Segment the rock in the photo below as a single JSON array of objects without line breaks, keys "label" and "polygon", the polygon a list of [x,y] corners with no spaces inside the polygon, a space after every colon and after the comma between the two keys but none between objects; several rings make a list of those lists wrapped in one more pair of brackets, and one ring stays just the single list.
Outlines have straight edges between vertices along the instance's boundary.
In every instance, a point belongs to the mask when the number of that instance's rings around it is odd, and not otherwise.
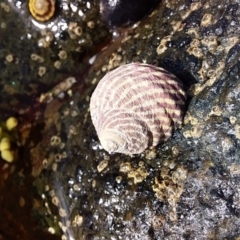
[{"label": "rock", "polygon": [[[39,193],[45,196],[44,202],[52,226],[57,217],[66,239],[72,236],[76,239],[225,239],[238,239],[240,226],[240,165],[239,161],[240,135],[240,111],[239,98],[240,94],[239,65],[239,5],[236,0],[226,1],[199,1],[195,2],[179,0],[163,3],[147,18],[133,28],[125,30],[104,52],[100,52],[84,80],[86,87],[83,92],[75,92],[69,100],[52,111],[42,119],[42,136],[33,147],[29,158],[36,164],[32,167],[39,170],[35,183]],[[89,115],[89,102],[90,96],[100,78],[107,72],[116,67],[133,61],[144,62],[166,68],[182,80],[188,93],[188,107],[182,128],[176,131],[171,139],[156,147],[153,158],[146,157],[148,153],[129,157],[118,154],[108,155],[100,146]],[[103,160],[107,160],[108,166],[99,172],[98,167]],[[30,136],[39,131],[39,123],[34,123]],[[62,140],[56,145],[50,144],[53,135]],[[45,160],[44,170],[38,166]],[[46,217],[43,210],[42,218]]]}]

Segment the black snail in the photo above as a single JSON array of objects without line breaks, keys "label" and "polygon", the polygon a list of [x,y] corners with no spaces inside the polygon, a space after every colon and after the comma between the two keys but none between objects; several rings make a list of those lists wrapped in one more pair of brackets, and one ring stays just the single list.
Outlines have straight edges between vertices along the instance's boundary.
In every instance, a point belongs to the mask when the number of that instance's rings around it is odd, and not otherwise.
[{"label": "black snail", "polygon": [[118,27],[127,25],[132,24],[138,21],[142,18],[150,13],[160,2],[160,0],[106,0],[100,0],[100,11],[102,14],[104,20],[112,27]]}]

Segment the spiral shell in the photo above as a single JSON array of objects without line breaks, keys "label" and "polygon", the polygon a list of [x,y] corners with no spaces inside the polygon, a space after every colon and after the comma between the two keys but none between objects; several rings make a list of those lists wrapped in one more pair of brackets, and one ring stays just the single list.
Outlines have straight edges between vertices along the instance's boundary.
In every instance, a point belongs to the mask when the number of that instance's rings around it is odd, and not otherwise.
[{"label": "spiral shell", "polygon": [[120,67],[105,75],[100,81],[92,95],[90,103],[90,107],[91,117],[100,141],[103,148],[110,153],[117,152],[127,154],[137,154],[142,152],[149,147],[153,147],[171,137],[173,131],[181,124],[185,107],[185,100],[186,96],[181,83],[175,76],[164,69],[151,65],[139,63],[132,63]]},{"label": "spiral shell", "polygon": [[33,17],[37,20],[42,22],[47,21],[52,18],[55,12],[56,8],[55,4],[55,0],[29,0],[28,6],[29,4],[29,10]]}]

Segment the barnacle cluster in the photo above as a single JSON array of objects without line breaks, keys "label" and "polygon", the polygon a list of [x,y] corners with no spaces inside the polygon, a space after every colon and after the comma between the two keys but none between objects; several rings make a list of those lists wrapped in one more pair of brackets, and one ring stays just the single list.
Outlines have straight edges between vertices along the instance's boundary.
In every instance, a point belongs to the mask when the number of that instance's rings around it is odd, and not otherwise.
[{"label": "barnacle cluster", "polygon": [[174,221],[177,220],[176,211],[176,206],[182,193],[184,189],[184,183],[187,177],[187,170],[182,166],[178,166],[176,167],[174,162],[169,161],[165,161],[160,173],[160,178],[155,177],[155,183],[152,187],[153,191],[156,193],[156,197],[161,201],[163,202],[167,202],[170,206],[171,207],[171,211],[169,216],[170,220]]},{"label": "barnacle cluster", "polygon": [[57,170],[58,163],[60,162],[67,157],[67,154],[65,150],[65,144],[60,137],[55,135],[56,136],[52,136],[50,140],[50,145],[52,149],[57,149],[61,152],[55,153],[51,151],[48,155],[48,157],[43,159],[42,164],[45,169],[46,169],[51,166],[52,170],[55,171]]},{"label": "barnacle cluster", "polygon": [[137,168],[132,167],[131,163],[129,162],[125,162],[120,165],[120,172],[128,173],[127,174],[128,178],[132,178],[134,183],[135,184],[140,183],[146,179],[146,177],[150,174],[147,171],[146,167],[144,166],[144,162],[140,161],[138,165],[140,166]]},{"label": "barnacle cluster", "polygon": [[50,91],[46,93],[42,94],[41,95],[39,99],[40,102],[48,102],[52,101],[53,98],[58,96],[59,98],[64,97],[64,92],[65,92],[71,88],[71,87],[76,81],[75,77],[68,77],[63,81],[58,84]]},{"label": "barnacle cluster", "polygon": [[18,122],[16,118],[14,117],[9,117],[6,121],[5,123],[1,124],[0,131],[0,144],[1,158],[6,161],[8,162],[12,162],[14,159],[14,153],[11,148],[11,142],[10,131],[11,131],[17,126]]}]

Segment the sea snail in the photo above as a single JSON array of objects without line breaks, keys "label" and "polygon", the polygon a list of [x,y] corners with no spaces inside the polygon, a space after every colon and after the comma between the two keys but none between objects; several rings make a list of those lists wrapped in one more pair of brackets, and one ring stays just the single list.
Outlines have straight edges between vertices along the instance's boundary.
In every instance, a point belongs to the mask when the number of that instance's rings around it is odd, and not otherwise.
[{"label": "sea snail", "polygon": [[185,100],[186,96],[182,84],[178,78],[166,70],[152,65],[140,63],[133,63],[121,66],[105,75],[98,84],[91,97],[90,104],[90,109],[91,117],[101,144],[104,149],[110,153],[117,152],[131,155],[140,153],[149,147],[153,147],[171,137],[173,131],[181,124],[185,107]]},{"label": "sea snail", "polygon": [[160,2],[160,0],[100,0],[100,11],[104,20],[108,23],[109,26],[114,27],[120,27],[135,23],[145,16],[149,14]]},{"label": "sea snail", "polygon": [[37,20],[41,22],[47,21],[51,19],[55,13],[56,8],[56,4],[55,0],[29,0],[28,6],[29,4],[29,10],[32,16]]}]

